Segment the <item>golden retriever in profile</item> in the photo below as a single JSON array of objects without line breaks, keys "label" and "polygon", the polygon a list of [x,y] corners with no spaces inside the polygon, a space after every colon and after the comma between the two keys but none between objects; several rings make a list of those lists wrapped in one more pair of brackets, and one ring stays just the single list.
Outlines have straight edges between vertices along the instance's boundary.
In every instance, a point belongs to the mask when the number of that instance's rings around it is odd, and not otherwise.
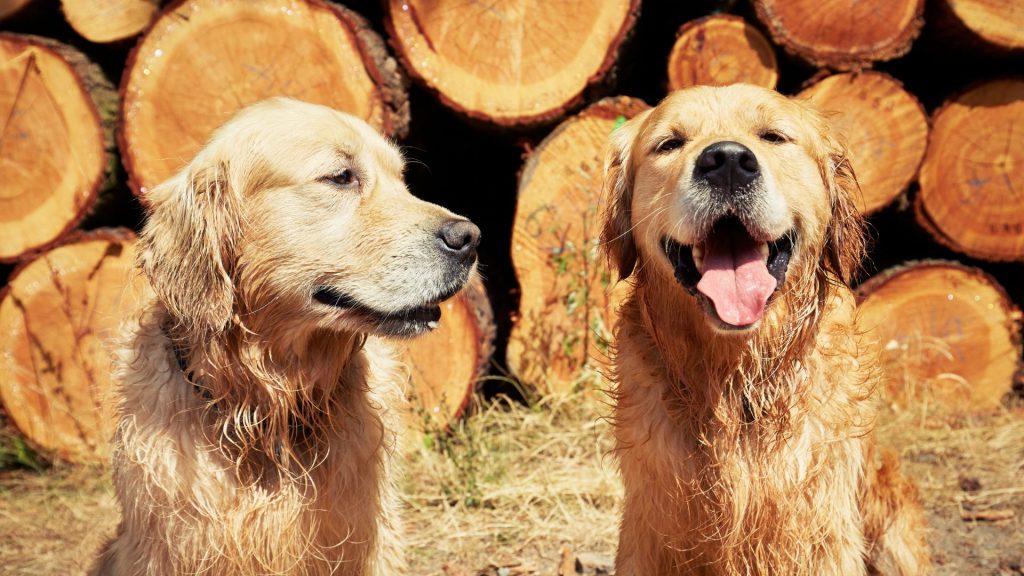
[{"label": "golden retriever in profile", "polygon": [[823,117],[807,105],[762,88],[738,85],[720,88],[701,87],[675,92],[653,109],[631,120],[613,134],[605,185],[609,201],[602,241],[622,278],[632,277],[632,292],[623,306],[617,329],[615,435],[626,490],[617,561],[617,576],[713,575],[850,576],[869,574],[914,575],[930,571],[921,511],[914,486],[900,476],[891,457],[879,468],[873,452],[871,396],[877,367],[859,337],[853,298],[846,286],[864,255],[863,224],[851,196],[858,189],[850,165]]},{"label": "golden retriever in profile", "polygon": [[373,336],[413,336],[433,329],[440,317],[439,303],[459,291],[475,268],[479,229],[467,220],[410,195],[402,179],[403,160],[396,148],[359,119],[324,107],[277,98],[247,108],[226,124],[184,170],[147,193],[151,212],[140,239],[140,264],[157,296],[133,324],[121,357],[120,420],[114,445],[114,479],[124,516],[116,536],[100,556],[94,573],[114,575],[397,575],[405,572],[392,471],[402,402],[401,374],[387,345]]}]

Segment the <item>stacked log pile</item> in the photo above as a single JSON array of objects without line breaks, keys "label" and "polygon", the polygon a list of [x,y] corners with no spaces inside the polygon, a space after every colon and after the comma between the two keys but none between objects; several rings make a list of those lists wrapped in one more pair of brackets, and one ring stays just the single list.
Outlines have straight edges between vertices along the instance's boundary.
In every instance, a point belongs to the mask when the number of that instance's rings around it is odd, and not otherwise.
[{"label": "stacked log pile", "polygon": [[[0,390],[8,416],[36,446],[69,459],[102,456],[111,325],[134,305],[121,296],[129,282],[111,279],[130,269],[131,235],[145,209],[145,192],[184,165],[218,125],[246,104],[279,94],[324,104],[358,115],[406,148],[412,192],[474,218],[482,227],[481,283],[446,305],[440,331],[407,345],[413,397],[440,427],[463,414],[484,380],[487,393],[544,394],[603,388],[615,311],[623,288],[597,253],[604,141],[616,126],[673,90],[699,84],[754,83],[810,100],[831,114],[850,151],[876,238],[858,294],[887,364],[904,368],[887,380],[894,403],[930,402],[953,409],[987,410],[999,405],[1020,375],[1020,308],[1024,301],[1024,29],[1024,15],[1012,0],[840,0],[824,3],[805,0],[658,2],[492,2],[485,5],[409,0],[339,4],[325,0],[0,0],[0,281],[6,286],[0,308],[3,342]],[[128,230],[94,232],[104,225]]]}]

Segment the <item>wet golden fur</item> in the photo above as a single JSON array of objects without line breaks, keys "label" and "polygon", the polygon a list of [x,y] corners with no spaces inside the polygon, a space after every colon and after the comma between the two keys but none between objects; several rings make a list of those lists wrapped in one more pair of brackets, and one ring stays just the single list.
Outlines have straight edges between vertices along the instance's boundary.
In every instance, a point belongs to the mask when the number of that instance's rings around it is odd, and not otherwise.
[{"label": "wet golden fur", "polygon": [[[372,335],[390,324],[410,335],[430,329],[426,324],[396,324],[387,318],[406,308],[447,297],[464,283],[470,264],[449,271],[437,252],[437,227],[455,216],[408,193],[402,180],[403,161],[397,149],[360,120],[326,108],[278,98],[247,108],[222,128],[184,170],[146,194],[151,211],[140,239],[140,264],[157,296],[130,325],[120,357],[119,422],[114,447],[114,478],[124,517],[116,536],[100,556],[93,573],[119,576],[301,574],[396,575],[405,571],[393,470],[404,377],[387,344]],[[381,314],[376,317],[316,301],[312,295],[319,285],[338,289]],[[179,369],[175,347],[188,368]]]},{"label": "wet golden fur", "polygon": [[[614,426],[626,494],[616,566],[618,576],[775,574],[791,576],[852,575],[871,573],[913,575],[930,571],[922,514],[914,486],[900,476],[891,457],[879,468],[873,450],[873,412],[869,398],[876,383],[876,364],[860,339],[852,296],[846,285],[864,256],[864,228],[853,201],[857,183],[842,148],[830,134],[826,120],[808,105],[756,87],[737,85],[724,88],[699,87],[673,93],[654,109],[635,118],[613,134],[606,176],[607,210],[603,241],[612,263],[632,285],[616,329]],[[692,177],[695,157],[711,142],[738,141],[754,152],[764,171],[764,185],[751,218],[777,221],[773,235],[790,225],[799,234],[785,282],[773,296],[761,320],[749,329],[726,331],[675,278],[673,266],[661,248],[662,238],[674,234],[682,243],[699,240],[700,215],[691,211],[709,201],[696,194]],[[677,150],[659,154],[659,142],[674,136],[685,143]]]}]

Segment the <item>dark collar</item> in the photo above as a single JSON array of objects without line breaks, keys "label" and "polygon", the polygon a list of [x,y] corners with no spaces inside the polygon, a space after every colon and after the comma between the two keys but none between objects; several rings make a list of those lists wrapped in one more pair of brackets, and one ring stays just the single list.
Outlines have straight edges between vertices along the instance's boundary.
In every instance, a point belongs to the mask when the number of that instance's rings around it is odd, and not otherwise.
[{"label": "dark collar", "polygon": [[195,372],[188,369],[188,362],[184,351],[178,344],[171,334],[167,326],[162,326],[162,331],[169,343],[178,368],[188,382],[192,384],[193,388],[198,395],[207,401],[212,400],[212,396],[208,390],[195,378]]},{"label": "dark collar", "polygon": [[[195,376],[194,372],[188,369],[188,363],[185,352],[178,344],[171,334],[169,329],[166,325],[162,327],[162,332],[167,339],[178,368],[184,377],[192,385],[194,392],[207,402],[212,402],[213,397],[209,390],[203,386],[201,382]],[[310,429],[299,421],[289,418],[289,424],[292,434],[300,438],[306,438],[312,435]]]}]

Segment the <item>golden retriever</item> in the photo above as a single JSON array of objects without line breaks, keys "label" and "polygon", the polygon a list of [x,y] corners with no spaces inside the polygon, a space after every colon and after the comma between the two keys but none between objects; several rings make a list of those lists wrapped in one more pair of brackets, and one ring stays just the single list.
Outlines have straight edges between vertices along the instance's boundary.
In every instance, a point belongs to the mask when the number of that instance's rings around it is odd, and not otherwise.
[{"label": "golden retriever", "polygon": [[437,326],[440,302],[458,292],[475,269],[479,229],[467,220],[410,195],[402,179],[403,160],[397,148],[359,119],[327,108],[287,99],[275,99],[248,107],[226,124],[184,170],[146,194],[151,209],[140,239],[140,264],[157,296],[132,325],[121,357],[120,418],[114,445],[114,478],[124,517],[116,535],[100,557],[94,573],[117,575],[394,575],[405,573],[393,476],[403,376],[387,344],[373,336],[414,336]]},{"label": "golden retriever", "polygon": [[631,277],[631,293],[622,307],[616,334],[614,425],[626,495],[616,564],[618,576],[761,574],[795,575],[922,574],[930,569],[915,486],[901,478],[891,457],[879,468],[873,455],[871,394],[877,377],[875,361],[860,342],[853,300],[847,286],[864,253],[863,225],[851,194],[858,190],[851,167],[823,117],[806,104],[758,87],[735,85],[721,88],[699,87],[676,92],[613,133],[604,189],[608,198],[602,242],[621,278]]}]

